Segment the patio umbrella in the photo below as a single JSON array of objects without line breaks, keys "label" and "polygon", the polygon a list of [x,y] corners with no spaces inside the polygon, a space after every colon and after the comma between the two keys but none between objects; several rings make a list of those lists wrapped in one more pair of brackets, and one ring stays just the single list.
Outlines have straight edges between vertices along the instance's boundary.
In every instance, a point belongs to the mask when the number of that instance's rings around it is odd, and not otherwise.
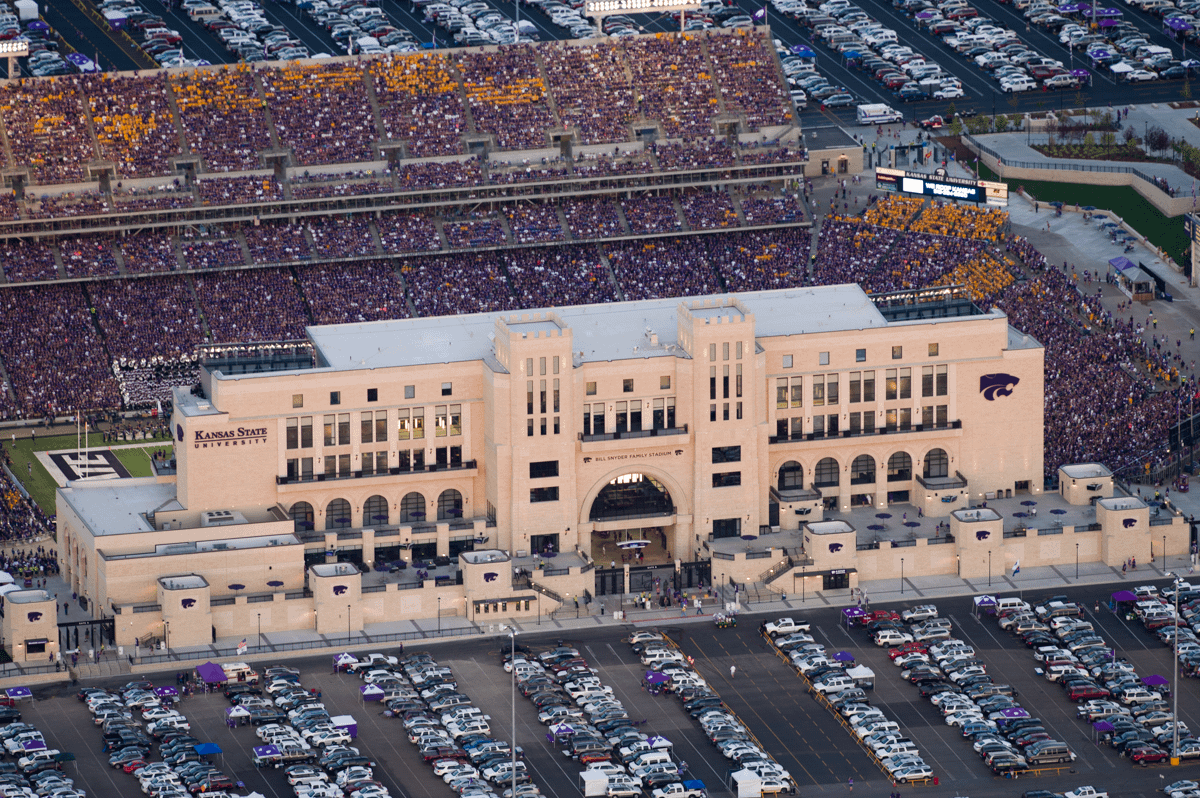
[{"label": "patio umbrella", "polygon": [[161,697],[169,697],[178,696],[178,689],[173,686],[162,686],[154,689],[154,694]]},{"label": "patio umbrella", "polygon": [[1064,203],[1061,201],[1052,201],[1048,204],[1054,207],[1059,208],[1063,207]]},{"label": "patio umbrella", "polygon": [[834,660],[841,662],[851,662],[855,661],[854,655],[846,651],[840,651],[834,655]]},{"label": "patio umbrella", "polygon": [[227,717],[234,718],[249,717],[250,713],[249,710],[241,706],[235,706],[226,710]]},{"label": "patio umbrella", "polygon": [[875,517],[882,519],[888,519],[892,517],[892,514],[888,513],[877,513]]},{"label": "patio umbrella", "polygon": [[278,580],[272,580],[267,582],[267,585],[271,587],[276,587],[283,586],[285,582]]},{"label": "patio umbrella", "polygon": [[749,541],[756,540],[758,536],[752,535],[743,535],[742,534],[741,539]]},{"label": "patio umbrella", "polygon": [[387,521],[389,516],[386,514],[377,514],[372,516],[372,519],[374,520]]},{"label": "patio umbrella", "polygon": [[939,13],[934,11],[926,10],[916,14],[916,18],[924,20],[942,16]]},{"label": "patio umbrella", "polygon": [[1028,513],[1019,511],[1019,512],[1012,513],[1014,517],[1018,517],[1023,518],[1028,516]]},{"label": "patio umbrella", "polygon": [[[1087,206],[1082,206],[1081,210],[1090,211],[1095,211],[1097,207],[1089,205],[1085,205]],[[1074,74],[1074,72],[1071,73]]]},{"label": "patio umbrella", "polygon": [[241,584],[231,584],[227,586],[231,590],[235,591],[239,591],[245,589],[245,585]]},{"label": "patio umbrella", "polygon": [[906,521],[903,525],[907,527],[914,528],[919,527],[921,523],[914,521]]},{"label": "patio umbrella", "polygon": [[335,522],[340,523],[349,523],[351,519],[349,518],[344,517],[341,517],[334,519]]},{"label": "patio umbrella", "polygon": [[1057,508],[1052,510],[1051,511],[1052,514],[1061,515],[1066,514],[1067,511],[1059,508]]},{"label": "patio umbrella", "polygon": [[870,530],[875,531],[880,531],[886,529],[885,525],[877,524],[873,524],[866,527]]},{"label": "patio umbrella", "polygon": [[1021,506],[1036,506],[1037,502],[1033,500],[1026,500],[1021,502]]},{"label": "patio umbrella", "polygon": [[625,541],[618,544],[619,547],[625,549],[631,549],[642,548],[648,545],[650,541],[644,540],[633,540],[629,541]]}]

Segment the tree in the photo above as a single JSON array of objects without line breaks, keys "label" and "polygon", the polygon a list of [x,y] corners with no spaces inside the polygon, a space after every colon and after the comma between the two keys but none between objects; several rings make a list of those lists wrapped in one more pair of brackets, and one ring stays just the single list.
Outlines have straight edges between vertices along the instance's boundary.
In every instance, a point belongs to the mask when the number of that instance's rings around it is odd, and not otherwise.
[{"label": "tree", "polygon": [[1056,142],[1056,134],[1058,133],[1060,124],[1058,118],[1052,114],[1047,117],[1045,124],[1045,130],[1047,134],[1049,145],[1053,146]]},{"label": "tree", "polygon": [[953,118],[956,116],[957,112],[956,106],[954,102],[952,101],[946,110],[946,118]]},{"label": "tree", "polygon": [[1124,140],[1126,145],[1128,146],[1132,144],[1136,141],[1136,132],[1133,126],[1129,125],[1124,132]]},{"label": "tree", "polygon": [[1077,91],[1074,98],[1074,104],[1081,110],[1085,112],[1085,121],[1086,119],[1086,99],[1082,92]]},{"label": "tree", "polygon": [[[1189,101],[1192,95],[1190,87],[1190,77],[1184,79],[1185,80],[1181,88],[1180,93],[1181,98]],[[1189,77],[1190,75],[1190,69],[1189,71]]]},{"label": "tree", "polygon": [[1146,145],[1153,151],[1160,154],[1166,150],[1170,145],[1170,136],[1161,126],[1153,126],[1148,129],[1146,136]]},{"label": "tree", "polygon": [[1116,135],[1113,131],[1107,130],[1101,133],[1101,143],[1106,147],[1113,147],[1116,143]]},{"label": "tree", "polygon": [[949,126],[949,130],[953,136],[961,136],[963,132],[963,125],[962,120],[956,116],[951,119]]}]

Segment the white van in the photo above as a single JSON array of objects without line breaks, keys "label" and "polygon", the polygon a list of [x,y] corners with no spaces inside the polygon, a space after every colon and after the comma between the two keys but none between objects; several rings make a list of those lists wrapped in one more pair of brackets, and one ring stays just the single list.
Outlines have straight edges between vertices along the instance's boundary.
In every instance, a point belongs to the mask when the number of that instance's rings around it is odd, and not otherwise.
[{"label": "white van", "polygon": [[999,613],[1007,611],[1015,610],[1027,612],[1031,611],[1031,606],[1022,599],[1015,597],[998,598],[996,605],[996,611]]},{"label": "white van", "polygon": [[210,5],[191,7],[187,12],[191,20],[201,22],[221,17],[223,13],[220,9]]},{"label": "white van", "polygon": [[384,14],[380,8],[376,7],[364,7],[351,10],[348,16],[352,21],[357,23],[362,22],[372,17],[383,18]]},{"label": "white van", "polygon": [[671,764],[672,760],[670,754],[664,751],[650,751],[638,755],[628,763],[627,767],[631,772],[636,769],[654,765]]},{"label": "white van", "polygon": [[656,663],[673,662],[682,662],[686,660],[680,652],[672,649],[645,652],[642,657],[642,664],[648,666]]},{"label": "white van", "polygon": [[226,664],[221,666],[226,675],[228,683],[242,682],[254,684],[258,683],[260,678],[258,673],[251,669],[248,664],[239,662]]}]

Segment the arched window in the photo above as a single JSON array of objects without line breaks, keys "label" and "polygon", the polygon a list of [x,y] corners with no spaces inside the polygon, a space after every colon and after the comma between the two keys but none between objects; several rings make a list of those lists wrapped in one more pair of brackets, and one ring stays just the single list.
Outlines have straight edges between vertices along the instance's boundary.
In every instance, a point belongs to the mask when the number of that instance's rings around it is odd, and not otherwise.
[{"label": "arched window", "polygon": [[592,503],[589,516],[592,521],[617,519],[621,518],[667,516],[674,514],[675,510],[670,494],[662,484],[649,475],[638,473],[620,475],[601,489]]},{"label": "arched window", "polygon": [[876,463],[873,457],[864,454],[856,457],[851,466],[850,473],[851,485],[863,484],[873,484],[876,480]]},{"label": "arched window", "polygon": [[423,495],[417,492],[410,492],[404,496],[400,508],[400,523],[405,524],[421,523],[425,521],[426,517],[426,503]]},{"label": "arched window", "polygon": [[818,463],[814,471],[814,487],[820,488],[825,487],[833,487],[839,485],[839,466],[837,461],[832,458],[825,458]]},{"label": "arched window", "polygon": [[799,489],[803,489],[803,479],[804,473],[802,465],[796,461],[787,461],[780,468],[778,478],[778,490]]},{"label": "arched window", "polygon": [[887,482],[908,481],[912,479],[912,461],[910,456],[905,452],[896,452],[888,460]]},{"label": "arched window", "polygon": [[290,507],[289,514],[295,524],[295,532],[300,533],[310,531],[314,529],[314,509],[310,503],[303,501],[299,501]]},{"label": "arched window", "polygon": [[374,495],[367,499],[364,505],[364,526],[382,526],[387,525],[390,519],[389,504],[387,499],[378,495]]},{"label": "arched window", "polygon": [[344,499],[334,499],[326,506],[325,529],[346,529],[350,527],[352,522],[350,505],[348,501]]},{"label": "arched window", "polygon": [[439,496],[437,506],[437,520],[449,520],[460,518],[463,513],[463,502],[461,493],[455,489],[446,489]]},{"label": "arched window", "polygon": [[923,472],[923,477],[928,478],[947,477],[949,461],[947,453],[943,450],[938,448],[929,451],[925,457]]}]

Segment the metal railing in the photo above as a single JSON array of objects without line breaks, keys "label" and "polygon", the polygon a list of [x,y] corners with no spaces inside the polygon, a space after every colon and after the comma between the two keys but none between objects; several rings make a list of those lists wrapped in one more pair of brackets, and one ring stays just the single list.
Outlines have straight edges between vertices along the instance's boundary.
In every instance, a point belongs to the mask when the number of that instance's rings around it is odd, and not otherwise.
[{"label": "metal railing", "polygon": [[995,150],[983,144],[970,135],[963,135],[962,140],[970,148],[986,154],[1003,162],[1003,167],[1060,171],[1074,171],[1131,174],[1157,187],[1158,178],[1135,167],[1103,164],[1093,164],[1081,162],[1035,161],[1016,161],[1007,159]]},{"label": "metal railing", "polygon": [[688,434],[688,424],[679,427],[663,428],[655,428],[632,431],[617,431],[588,435],[578,432],[578,439],[582,442],[590,442],[634,439],[665,436],[684,435]]},{"label": "metal railing", "polygon": [[564,601],[561,595],[554,591],[540,584],[531,581],[528,588],[555,601],[562,603]]},{"label": "metal railing", "polygon": [[784,559],[770,568],[760,574],[758,581],[765,584],[769,584],[777,579],[793,567],[793,562],[790,556],[785,554]]}]

